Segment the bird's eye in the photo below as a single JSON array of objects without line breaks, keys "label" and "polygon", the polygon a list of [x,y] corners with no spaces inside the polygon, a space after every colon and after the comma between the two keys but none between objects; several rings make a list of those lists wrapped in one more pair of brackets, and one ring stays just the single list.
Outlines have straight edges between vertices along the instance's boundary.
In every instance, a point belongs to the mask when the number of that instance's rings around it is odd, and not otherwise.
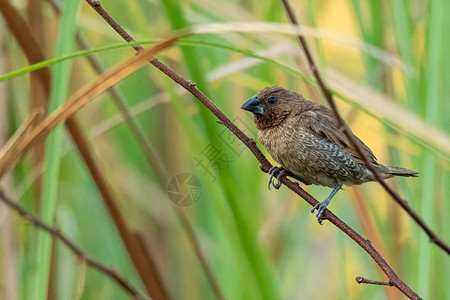
[{"label": "bird's eye", "polygon": [[278,102],[277,98],[273,96],[269,96],[271,97],[268,97],[267,102],[270,104],[274,104]]}]

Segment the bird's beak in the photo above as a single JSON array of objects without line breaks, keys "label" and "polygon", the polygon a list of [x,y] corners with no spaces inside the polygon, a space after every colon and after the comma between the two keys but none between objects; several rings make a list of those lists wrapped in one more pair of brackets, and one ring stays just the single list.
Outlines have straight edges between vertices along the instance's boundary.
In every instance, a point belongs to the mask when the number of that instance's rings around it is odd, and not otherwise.
[{"label": "bird's beak", "polygon": [[263,107],[260,102],[256,95],[247,100],[240,108],[254,113],[255,114],[261,114],[261,116],[264,112]]}]

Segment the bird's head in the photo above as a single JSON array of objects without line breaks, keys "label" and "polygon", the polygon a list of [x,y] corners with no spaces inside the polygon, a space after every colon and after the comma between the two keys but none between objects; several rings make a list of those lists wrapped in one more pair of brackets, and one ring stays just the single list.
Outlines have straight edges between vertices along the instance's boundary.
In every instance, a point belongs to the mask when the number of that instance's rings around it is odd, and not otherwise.
[{"label": "bird's head", "polygon": [[277,86],[270,87],[267,87],[258,92],[257,94],[246,101],[240,108],[254,113],[254,120],[258,129],[264,129],[278,125],[286,119],[292,112],[296,111],[301,104],[303,97],[297,93]]}]

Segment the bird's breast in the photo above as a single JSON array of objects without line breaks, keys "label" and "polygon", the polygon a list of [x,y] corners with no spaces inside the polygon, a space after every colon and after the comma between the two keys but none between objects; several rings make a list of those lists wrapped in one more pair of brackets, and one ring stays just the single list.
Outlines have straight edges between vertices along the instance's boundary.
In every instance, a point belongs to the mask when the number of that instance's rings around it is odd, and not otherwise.
[{"label": "bird's breast", "polygon": [[298,128],[293,128],[286,126],[276,126],[258,132],[258,138],[262,144],[273,158],[277,162],[290,171],[296,173],[295,170],[303,167],[305,162],[308,158],[308,153],[309,151],[305,143],[308,139],[307,133]]}]

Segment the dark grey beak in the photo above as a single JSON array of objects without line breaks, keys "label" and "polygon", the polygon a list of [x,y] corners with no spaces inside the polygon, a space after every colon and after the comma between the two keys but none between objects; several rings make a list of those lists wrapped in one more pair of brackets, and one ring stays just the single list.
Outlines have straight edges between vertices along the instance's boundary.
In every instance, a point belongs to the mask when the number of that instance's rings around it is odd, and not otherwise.
[{"label": "dark grey beak", "polygon": [[260,102],[256,95],[247,100],[240,108],[251,112],[255,114],[263,114],[264,112],[263,107]]}]

